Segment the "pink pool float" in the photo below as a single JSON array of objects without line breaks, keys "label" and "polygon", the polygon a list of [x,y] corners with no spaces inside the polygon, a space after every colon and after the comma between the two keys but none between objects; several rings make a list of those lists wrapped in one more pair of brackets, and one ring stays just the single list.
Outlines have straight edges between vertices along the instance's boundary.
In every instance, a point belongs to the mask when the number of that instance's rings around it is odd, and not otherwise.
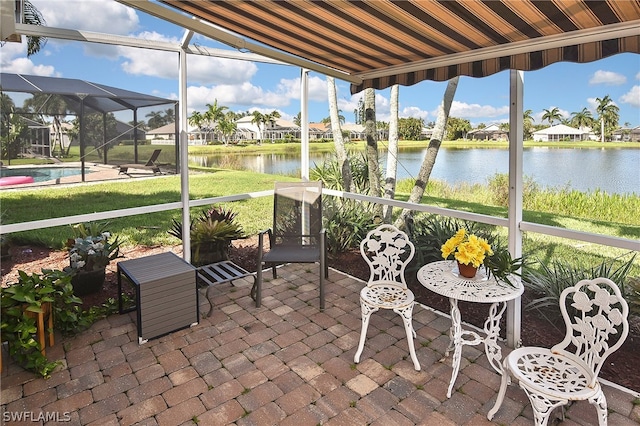
[{"label": "pink pool float", "polygon": [[6,176],[0,178],[0,186],[6,186],[23,184],[34,183],[34,178],[30,176]]}]

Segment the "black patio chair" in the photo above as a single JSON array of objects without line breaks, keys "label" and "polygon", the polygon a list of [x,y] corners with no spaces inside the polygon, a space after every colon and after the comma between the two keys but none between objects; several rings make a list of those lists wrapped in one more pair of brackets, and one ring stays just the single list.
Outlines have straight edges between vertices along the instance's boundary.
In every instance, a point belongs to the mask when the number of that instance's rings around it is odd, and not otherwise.
[{"label": "black patio chair", "polygon": [[[322,182],[275,182],[273,228],[259,232],[256,286],[252,292],[257,306],[261,305],[262,289],[262,266],[271,267],[274,279],[277,278],[276,266],[285,263],[319,263],[319,276],[320,310],[325,308],[324,281],[328,274],[326,242],[326,237],[322,222]],[[264,237],[266,233],[269,238],[270,247],[268,252],[264,253]]]}]

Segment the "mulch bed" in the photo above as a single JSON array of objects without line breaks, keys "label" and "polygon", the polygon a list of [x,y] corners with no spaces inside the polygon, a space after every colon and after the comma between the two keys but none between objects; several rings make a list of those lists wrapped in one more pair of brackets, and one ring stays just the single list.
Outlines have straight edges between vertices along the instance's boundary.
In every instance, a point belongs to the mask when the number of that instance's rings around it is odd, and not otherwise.
[{"label": "mulch bed", "polygon": [[[600,376],[605,379],[640,393],[640,324],[640,318],[632,318],[629,336],[621,348],[608,358]],[[61,269],[68,265],[67,253],[63,251],[53,251],[46,248],[34,246],[11,247],[11,260],[3,260],[0,265],[3,285],[17,281],[17,271],[22,270],[29,273],[39,272],[43,269]],[[560,317],[545,319],[539,312],[523,308],[521,337],[524,345],[550,347],[562,340],[564,336],[564,325]],[[158,247],[137,247],[124,252],[124,258],[112,262],[108,267],[105,285],[102,291],[93,295],[83,297],[83,308],[101,304],[109,298],[117,298],[117,288],[116,267],[117,261],[141,257],[168,251],[181,255],[182,247],[178,245]],[[329,266],[364,280],[368,279],[369,269],[358,251],[352,251],[335,256],[330,256]],[[235,241],[230,253],[230,259],[240,266],[250,271],[256,271],[257,243],[254,238]],[[408,274],[408,284],[419,302],[445,313],[449,313],[449,303],[448,299],[431,292],[420,285],[412,274]],[[459,305],[463,321],[482,328],[488,313],[489,305],[460,302]],[[526,291],[522,298],[524,307],[532,297]],[[504,317],[502,328],[504,332]]]}]

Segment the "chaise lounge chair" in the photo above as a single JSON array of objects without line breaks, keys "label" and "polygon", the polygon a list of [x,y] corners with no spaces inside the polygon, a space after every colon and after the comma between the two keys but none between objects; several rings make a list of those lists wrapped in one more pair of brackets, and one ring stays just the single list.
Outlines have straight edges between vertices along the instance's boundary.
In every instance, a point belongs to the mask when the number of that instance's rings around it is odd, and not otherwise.
[{"label": "chaise lounge chair", "polygon": [[158,173],[160,174],[162,173],[158,164],[156,164],[156,160],[157,160],[162,149],[155,149],[148,161],[144,164],[140,163],[123,164],[119,166],[119,174],[121,173],[128,174],[128,168],[147,170],[151,170],[154,174]]}]

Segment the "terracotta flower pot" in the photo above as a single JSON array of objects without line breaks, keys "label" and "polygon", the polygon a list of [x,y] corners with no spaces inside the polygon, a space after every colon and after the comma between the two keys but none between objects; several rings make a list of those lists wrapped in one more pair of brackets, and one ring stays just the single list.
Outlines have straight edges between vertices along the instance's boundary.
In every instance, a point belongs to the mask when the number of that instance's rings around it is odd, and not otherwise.
[{"label": "terracotta flower pot", "polygon": [[474,266],[470,264],[462,264],[459,262],[457,262],[459,274],[464,277],[469,278],[474,278],[477,272],[477,268]]}]

